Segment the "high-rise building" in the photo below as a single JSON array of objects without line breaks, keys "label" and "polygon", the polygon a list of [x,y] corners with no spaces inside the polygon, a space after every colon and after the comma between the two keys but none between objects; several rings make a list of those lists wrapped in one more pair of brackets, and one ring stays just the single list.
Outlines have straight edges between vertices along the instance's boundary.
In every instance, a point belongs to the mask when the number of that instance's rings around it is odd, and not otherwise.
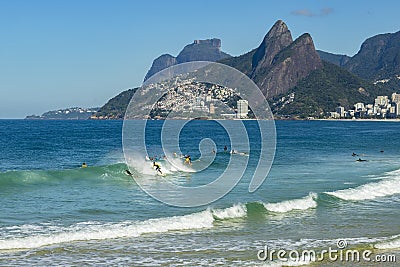
[{"label": "high-rise building", "polygon": [[389,101],[388,96],[377,96],[375,100],[375,105],[382,106],[387,106]]},{"label": "high-rise building", "polygon": [[400,103],[396,103],[395,106],[395,107],[396,113],[395,111],[396,115],[396,116],[400,116]]},{"label": "high-rise building", "polygon": [[391,97],[392,102],[395,103],[400,103],[400,94],[394,93],[393,93]]},{"label": "high-rise building", "polygon": [[248,101],[246,100],[238,100],[237,103],[237,118],[247,118],[248,114]]},{"label": "high-rise building", "polygon": [[339,106],[339,107],[336,108],[336,112],[338,113],[340,117],[344,117],[345,113],[345,111],[344,107]]},{"label": "high-rise building", "polygon": [[357,103],[354,105],[355,111],[364,111],[365,109],[364,103]]},{"label": "high-rise building", "polygon": [[209,108],[209,113],[211,114],[215,114],[215,107],[213,103],[210,103]]}]

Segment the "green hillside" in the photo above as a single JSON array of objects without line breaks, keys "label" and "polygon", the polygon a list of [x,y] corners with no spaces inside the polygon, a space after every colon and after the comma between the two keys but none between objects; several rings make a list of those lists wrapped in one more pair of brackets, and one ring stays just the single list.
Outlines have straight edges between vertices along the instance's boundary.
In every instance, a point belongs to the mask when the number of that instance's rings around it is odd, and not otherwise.
[{"label": "green hillside", "polygon": [[131,99],[138,88],[134,88],[122,92],[110,100],[94,114],[94,116],[100,119],[120,119],[124,118],[125,112]]},{"label": "green hillside", "polygon": [[219,63],[227,65],[232,67],[240,71],[248,76],[250,76],[252,71],[252,60],[253,56],[257,49],[253,49],[253,50],[242,55],[235,57],[226,58],[218,61]]},{"label": "green hillside", "polygon": [[[374,85],[331,63],[324,62],[324,67],[311,73],[309,76],[301,80],[290,92],[295,94],[294,101],[285,105],[276,105],[274,111],[279,115],[287,115],[303,117],[313,116],[316,117],[321,117],[330,111],[334,111],[337,106],[342,106],[346,109],[351,109],[354,104],[358,102],[369,103],[373,103],[374,99],[377,95],[389,95],[393,92],[387,87]],[[272,102],[276,102],[282,95],[274,98]]]}]

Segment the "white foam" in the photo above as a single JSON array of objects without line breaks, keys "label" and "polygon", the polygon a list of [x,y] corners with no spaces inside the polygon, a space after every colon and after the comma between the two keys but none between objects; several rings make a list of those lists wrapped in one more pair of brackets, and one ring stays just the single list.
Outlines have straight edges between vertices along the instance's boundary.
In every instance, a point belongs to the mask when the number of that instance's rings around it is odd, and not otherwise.
[{"label": "white foam", "polygon": [[214,217],[209,209],[205,211],[188,215],[154,219],[138,222],[107,223],[103,224],[96,223],[94,224],[79,224],[69,227],[60,227],[56,233],[42,233],[25,237],[0,240],[0,250],[19,249],[27,249],[67,242],[91,240],[99,240],[116,238],[135,237],[149,233],[160,233],[170,231],[209,228],[213,226]]},{"label": "white foam", "polygon": [[309,265],[314,262],[310,260],[288,260],[286,261],[273,261],[269,262],[261,266],[270,267],[275,267],[292,266],[304,266]]},{"label": "white foam", "polygon": [[299,199],[289,200],[284,201],[276,203],[263,203],[264,206],[268,211],[280,213],[284,213],[289,212],[295,210],[305,210],[318,207],[317,206],[317,202],[316,201],[317,197],[317,193],[311,193],[307,196]]},{"label": "white foam", "polygon": [[387,178],[378,182],[369,183],[358,187],[345,189],[332,192],[325,192],[328,194],[344,200],[358,201],[365,200],[370,200],[381,197],[389,196],[397,194],[400,194],[400,178],[397,171],[388,174]]},{"label": "white foam", "polygon": [[236,218],[246,216],[246,206],[238,204],[228,208],[213,210],[209,208],[201,212],[180,216],[151,219],[143,221],[129,221],[117,223],[81,222],[68,227],[62,226],[34,226],[30,225],[26,226],[16,226],[16,228],[29,229],[30,231],[22,233],[27,236],[13,237],[9,235],[3,236],[4,240],[0,240],[0,250],[23,249],[28,249],[68,242],[94,240],[102,240],[107,239],[136,237],[144,234],[161,233],[171,231],[200,229],[213,227],[213,223],[216,218],[223,219]]},{"label": "white foam", "polygon": [[146,161],[144,157],[139,154],[137,155],[133,153],[126,159],[126,164],[130,167],[131,167],[141,174],[147,175],[151,175],[155,176],[156,174],[152,166],[152,162]]},{"label": "white foam", "polygon": [[171,170],[173,168],[182,172],[186,172],[193,173],[197,171],[193,169],[193,168],[184,163],[185,162],[181,159],[180,158],[168,157],[168,162],[171,166]]},{"label": "white foam", "polygon": [[380,249],[400,249],[400,238],[399,238],[397,239],[396,239],[389,241],[382,242],[374,245],[375,248]]},{"label": "white foam", "polygon": [[213,214],[215,218],[220,219],[225,219],[238,218],[245,217],[247,214],[247,210],[246,206],[241,204],[237,204],[229,208],[223,209],[218,209],[212,210],[212,214]]}]

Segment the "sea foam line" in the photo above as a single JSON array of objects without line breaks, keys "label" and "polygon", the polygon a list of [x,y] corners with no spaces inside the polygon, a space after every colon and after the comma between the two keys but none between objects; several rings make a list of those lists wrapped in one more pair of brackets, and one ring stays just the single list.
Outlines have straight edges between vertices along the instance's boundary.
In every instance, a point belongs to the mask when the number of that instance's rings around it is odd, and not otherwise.
[{"label": "sea foam line", "polygon": [[211,228],[216,218],[221,219],[225,219],[236,218],[246,216],[246,209],[244,205],[235,205],[229,208],[216,210],[208,209],[201,212],[180,216],[151,219],[144,221],[136,221],[117,223],[98,223],[94,222],[86,223],[79,223],[69,227],[59,227],[56,232],[49,233],[43,232],[25,237],[11,238],[0,240],[0,250],[23,249],[30,249],[45,246],[76,241],[99,240],[118,238],[123,238],[136,237],[145,234],[182,230],[190,230],[206,228]]},{"label": "sea foam line", "polygon": [[[276,267],[293,266],[304,266],[309,265],[313,263],[314,262],[310,260],[306,260],[302,259],[303,260],[298,259],[300,260],[296,260],[278,261],[273,261],[266,263],[263,265],[260,266],[267,267]],[[257,265],[255,266],[259,266],[261,265]]]}]

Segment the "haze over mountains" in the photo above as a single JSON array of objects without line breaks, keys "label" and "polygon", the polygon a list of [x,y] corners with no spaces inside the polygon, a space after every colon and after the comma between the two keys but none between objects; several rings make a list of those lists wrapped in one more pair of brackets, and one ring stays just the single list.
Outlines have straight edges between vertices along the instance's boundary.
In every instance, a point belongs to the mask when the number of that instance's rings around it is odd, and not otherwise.
[{"label": "haze over mountains", "polygon": [[[377,35],[368,39],[362,44],[359,52],[352,57],[319,51],[315,49],[313,40],[309,33],[305,33],[293,40],[290,30],[284,22],[279,20],[272,27],[265,36],[258,47],[240,56],[233,57],[221,51],[221,43],[220,39],[197,40],[183,48],[177,57],[167,54],[162,55],[153,61],[152,65],[146,76],[145,80],[159,71],[170,66],[185,62],[202,60],[219,62],[235,68],[244,73],[254,81],[260,88],[269,101],[274,112],[277,116],[296,117],[304,117],[308,116],[323,117],[326,112],[333,110],[339,105],[349,108],[357,102],[371,102],[378,95],[387,95],[394,91],[400,92],[400,32]],[[135,88],[122,93],[111,100],[94,115],[99,118],[123,118],[128,101],[130,100],[125,98],[133,95]],[[293,94],[294,100],[289,102],[280,100]]]}]

